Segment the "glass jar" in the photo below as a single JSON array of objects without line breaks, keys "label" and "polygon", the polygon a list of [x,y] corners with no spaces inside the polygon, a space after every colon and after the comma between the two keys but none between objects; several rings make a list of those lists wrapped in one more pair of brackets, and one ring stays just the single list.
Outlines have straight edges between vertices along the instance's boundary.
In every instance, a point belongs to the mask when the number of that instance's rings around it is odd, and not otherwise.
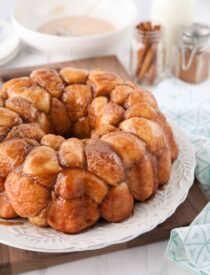
[{"label": "glass jar", "polygon": [[210,58],[209,45],[210,29],[207,25],[196,23],[187,26],[183,28],[181,35],[179,44],[176,48],[174,56],[174,72],[176,77],[184,81],[195,84],[204,81],[208,78],[209,74],[209,56]]},{"label": "glass jar", "polygon": [[141,84],[148,85],[152,85],[158,83],[163,76],[165,69],[165,56],[164,33],[162,27],[158,24],[150,22],[142,22],[135,27],[131,48],[131,72],[134,80]]}]

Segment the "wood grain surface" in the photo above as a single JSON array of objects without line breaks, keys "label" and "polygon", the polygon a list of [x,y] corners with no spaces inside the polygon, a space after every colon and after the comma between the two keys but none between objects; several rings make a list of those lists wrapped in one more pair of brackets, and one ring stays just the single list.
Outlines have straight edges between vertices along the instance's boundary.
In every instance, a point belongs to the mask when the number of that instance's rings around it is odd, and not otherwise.
[{"label": "wood grain surface", "polygon": [[26,67],[11,69],[6,69],[0,70],[0,81],[4,82],[12,78],[24,76],[28,76],[33,69],[42,67],[47,68],[51,68],[58,69],[69,66],[79,68],[84,68],[88,70],[97,69],[109,70],[116,73],[126,80],[130,79],[129,75],[128,74],[121,63],[119,61],[116,56],[105,56],[103,57],[91,58],[74,61],[70,61],[58,63],[45,64],[41,64],[37,66]]},{"label": "wood grain surface", "polygon": [[[137,238],[126,243],[111,246],[100,250],[71,253],[54,254],[31,252],[13,248],[0,244],[0,275],[9,275],[38,269],[59,264],[78,260],[119,250],[126,249],[137,246],[151,243],[167,239],[169,236],[171,229],[188,225],[197,215],[201,211],[208,201],[197,182],[195,182],[189,193],[187,198],[183,204],[179,206],[175,213],[166,221],[150,232],[144,234]],[[34,68],[39,67],[61,68],[66,66],[70,66],[89,69],[100,68],[104,70],[109,70],[115,72],[125,79],[129,80],[129,76],[116,57],[112,56],[102,57],[87,59],[76,61],[58,63],[31,67],[8,70],[0,70],[0,81],[4,82],[12,78],[22,76],[27,76]]]}]

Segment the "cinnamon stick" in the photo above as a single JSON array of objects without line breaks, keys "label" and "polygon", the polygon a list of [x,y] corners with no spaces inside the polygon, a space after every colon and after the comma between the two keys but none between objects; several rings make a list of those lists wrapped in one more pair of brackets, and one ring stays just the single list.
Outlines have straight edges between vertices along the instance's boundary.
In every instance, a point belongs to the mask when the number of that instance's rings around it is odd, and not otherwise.
[{"label": "cinnamon stick", "polygon": [[140,71],[138,76],[141,81],[144,79],[146,73],[151,65],[153,60],[156,53],[156,50],[157,48],[155,44],[152,44],[147,51],[145,57],[143,61],[141,70]]}]

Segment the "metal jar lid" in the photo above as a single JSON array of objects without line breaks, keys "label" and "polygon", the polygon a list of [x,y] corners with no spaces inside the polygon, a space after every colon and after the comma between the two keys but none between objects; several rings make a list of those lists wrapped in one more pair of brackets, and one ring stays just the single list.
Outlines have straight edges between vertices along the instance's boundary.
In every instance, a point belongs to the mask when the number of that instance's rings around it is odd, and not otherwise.
[{"label": "metal jar lid", "polygon": [[193,23],[193,24],[185,26],[183,29],[181,37],[182,37],[183,42],[189,43],[191,44],[195,44],[198,46],[202,45],[208,42],[208,40],[210,36],[210,27],[207,25],[199,23]]}]

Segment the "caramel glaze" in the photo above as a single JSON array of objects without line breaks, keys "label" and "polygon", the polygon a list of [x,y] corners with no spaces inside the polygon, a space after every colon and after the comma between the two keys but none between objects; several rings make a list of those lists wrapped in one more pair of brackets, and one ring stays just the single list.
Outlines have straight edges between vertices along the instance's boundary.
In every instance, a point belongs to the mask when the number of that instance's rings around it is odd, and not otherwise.
[{"label": "caramel glaze", "polygon": [[23,225],[24,223],[20,221],[13,221],[15,222],[9,221],[4,221],[0,220],[0,225],[6,226],[10,226]]}]

